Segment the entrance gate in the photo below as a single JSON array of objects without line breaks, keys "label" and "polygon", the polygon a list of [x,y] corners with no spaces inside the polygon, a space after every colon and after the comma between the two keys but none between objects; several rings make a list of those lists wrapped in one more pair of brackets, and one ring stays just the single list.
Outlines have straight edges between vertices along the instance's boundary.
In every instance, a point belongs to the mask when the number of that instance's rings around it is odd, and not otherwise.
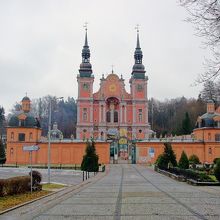
[{"label": "entrance gate", "polygon": [[110,145],[110,159],[111,163],[130,163],[135,164],[136,162],[136,148],[134,144],[130,143],[124,143],[120,142],[120,138],[119,141],[117,140],[112,141]]}]

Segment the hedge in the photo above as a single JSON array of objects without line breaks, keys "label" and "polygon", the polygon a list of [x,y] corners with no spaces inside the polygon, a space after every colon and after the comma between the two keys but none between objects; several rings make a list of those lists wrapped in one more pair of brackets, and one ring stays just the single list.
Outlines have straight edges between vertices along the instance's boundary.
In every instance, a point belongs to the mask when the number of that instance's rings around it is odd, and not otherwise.
[{"label": "hedge", "polygon": [[205,172],[197,172],[193,170],[189,169],[183,169],[176,167],[172,168],[166,169],[162,169],[165,170],[174,174],[181,176],[183,176],[188,179],[192,179],[200,182],[214,182],[214,180],[209,177]]},{"label": "hedge", "polygon": [[30,188],[31,180],[30,176],[21,176],[17,177],[14,177],[6,179],[0,179],[0,196],[12,195],[22,193],[29,191],[30,191]]}]

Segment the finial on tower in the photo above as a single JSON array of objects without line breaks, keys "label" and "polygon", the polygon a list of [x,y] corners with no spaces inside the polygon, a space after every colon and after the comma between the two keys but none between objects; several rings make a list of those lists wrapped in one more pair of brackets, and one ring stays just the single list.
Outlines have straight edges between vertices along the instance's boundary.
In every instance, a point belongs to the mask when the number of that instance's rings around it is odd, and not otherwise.
[{"label": "finial on tower", "polygon": [[114,71],[114,65],[111,65],[112,69],[111,73],[112,72],[113,75]]},{"label": "finial on tower", "polygon": [[139,35],[139,29],[140,25],[138,23],[135,28],[137,31],[137,43],[136,48],[138,48],[139,50],[140,46]]},{"label": "finial on tower", "polygon": [[87,33],[88,27],[88,22],[85,22],[83,27],[85,28],[85,42],[84,47],[88,47]]},{"label": "finial on tower", "polygon": [[138,24],[136,24],[135,28],[137,31],[137,33],[139,33],[139,29],[140,25]]},{"label": "finial on tower", "polygon": [[86,32],[87,32],[88,26],[88,22],[85,22],[83,27],[84,27]]}]

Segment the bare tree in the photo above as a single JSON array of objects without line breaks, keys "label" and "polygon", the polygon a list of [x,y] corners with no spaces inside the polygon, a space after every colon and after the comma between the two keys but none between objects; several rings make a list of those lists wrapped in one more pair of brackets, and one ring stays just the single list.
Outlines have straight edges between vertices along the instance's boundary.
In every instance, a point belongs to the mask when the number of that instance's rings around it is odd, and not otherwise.
[{"label": "bare tree", "polygon": [[213,57],[212,59],[205,59],[205,69],[204,73],[200,74],[196,82],[199,83],[203,83],[209,80],[213,80],[220,76],[220,0],[179,0],[182,6],[184,6],[188,11],[190,15],[187,21],[193,23],[196,30],[197,35],[206,39],[204,43],[208,48],[212,51]]}]

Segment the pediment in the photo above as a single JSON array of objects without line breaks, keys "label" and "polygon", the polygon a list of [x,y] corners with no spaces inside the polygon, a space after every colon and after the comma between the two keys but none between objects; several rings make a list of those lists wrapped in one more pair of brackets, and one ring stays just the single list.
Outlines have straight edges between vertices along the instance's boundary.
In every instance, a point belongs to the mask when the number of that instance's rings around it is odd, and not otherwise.
[{"label": "pediment", "polygon": [[24,120],[28,117],[23,113],[22,113],[17,116],[19,120]]}]

